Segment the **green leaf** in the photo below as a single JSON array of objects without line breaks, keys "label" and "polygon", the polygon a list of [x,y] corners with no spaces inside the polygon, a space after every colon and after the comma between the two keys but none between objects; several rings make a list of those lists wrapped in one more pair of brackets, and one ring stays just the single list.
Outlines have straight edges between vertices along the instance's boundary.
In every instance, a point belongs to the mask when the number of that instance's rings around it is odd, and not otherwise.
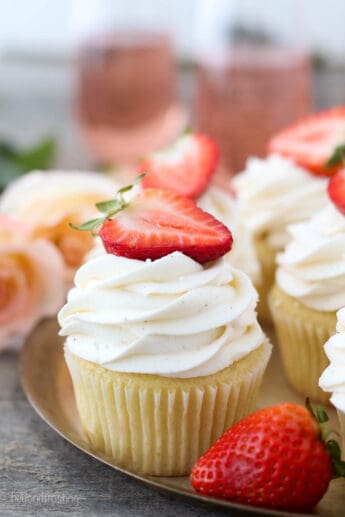
[{"label": "green leaf", "polygon": [[12,159],[16,156],[17,152],[15,148],[10,144],[7,142],[3,141],[1,142],[0,140],[0,158],[7,158]]},{"label": "green leaf", "polygon": [[96,203],[96,206],[99,211],[103,213],[106,213],[111,211],[116,210],[120,207],[121,202],[115,198],[115,199],[108,200]]},{"label": "green leaf", "polygon": [[117,191],[118,194],[122,194],[129,191],[136,185],[146,176],[147,172],[144,172],[136,177],[131,185],[127,185],[123,187]]},{"label": "green leaf", "polygon": [[334,458],[332,462],[333,470],[333,478],[345,477],[345,462],[340,460],[335,459]]},{"label": "green leaf", "polygon": [[310,399],[307,397],[305,401],[305,405],[307,409],[311,414],[316,421],[317,419],[312,406],[310,402]]},{"label": "green leaf", "polygon": [[330,168],[336,165],[341,162],[345,162],[345,144],[341,144],[334,149],[333,153],[329,159],[326,164],[326,168]]},{"label": "green leaf", "polygon": [[104,222],[105,218],[96,218],[98,219],[93,219],[85,222],[78,226],[71,223],[68,225],[72,228],[76,230],[84,231],[88,231],[96,229],[98,227]]},{"label": "green leaf", "polygon": [[56,151],[56,143],[54,139],[50,138],[46,138],[37,145],[30,149],[25,151],[17,152],[14,160],[17,165],[22,171],[27,172],[36,169],[45,169],[49,168],[52,164]]},{"label": "green leaf", "polygon": [[11,159],[1,155],[1,150],[0,153],[0,190],[3,190],[7,184],[19,177],[23,173]]},{"label": "green leaf", "polygon": [[326,422],[329,421],[329,418],[327,414],[323,408],[319,406],[317,406],[316,409],[316,413],[318,422],[321,424]]},{"label": "green leaf", "polygon": [[338,460],[342,459],[341,458],[341,453],[339,445],[337,441],[333,440],[329,440],[326,442],[326,446],[327,450],[333,459]]},{"label": "green leaf", "polygon": [[93,230],[101,225],[107,219],[108,219],[120,211],[128,205],[122,196],[122,193],[126,192],[132,189],[134,185],[138,183],[147,173],[143,173],[135,178],[133,184],[123,187],[117,191],[116,197],[113,199],[99,202],[95,205],[99,211],[105,215],[101,218],[93,219],[82,224],[78,226],[70,223],[70,225],[73,229],[85,231],[89,230]]}]

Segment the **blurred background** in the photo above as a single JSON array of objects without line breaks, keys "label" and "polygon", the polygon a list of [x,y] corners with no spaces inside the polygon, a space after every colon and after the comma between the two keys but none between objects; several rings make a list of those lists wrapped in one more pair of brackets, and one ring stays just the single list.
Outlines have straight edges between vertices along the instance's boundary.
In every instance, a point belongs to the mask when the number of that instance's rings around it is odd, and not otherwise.
[{"label": "blurred background", "polygon": [[0,22],[0,176],[11,177],[11,171],[5,167],[7,158],[14,149],[35,149],[49,160],[27,161],[26,167],[50,163],[52,145],[55,151],[54,166],[62,168],[131,167],[146,153],[170,142],[187,126],[210,133],[221,147],[223,168],[229,173],[240,171],[248,155],[264,155],[267,138],[274,132],[314,110],[337,104],[345,104],[345,3],[341,0],[264,0],[173,0],[0,0],[1,13]]}]

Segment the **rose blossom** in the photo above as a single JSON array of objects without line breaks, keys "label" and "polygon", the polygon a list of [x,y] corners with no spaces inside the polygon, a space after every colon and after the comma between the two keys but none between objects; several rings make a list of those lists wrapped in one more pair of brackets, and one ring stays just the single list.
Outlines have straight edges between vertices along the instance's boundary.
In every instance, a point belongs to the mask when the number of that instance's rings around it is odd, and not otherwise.
[{"label": "rose blossom", "polygon": [[61,254],[50,243],[40,239],[32,239],[28,230],[24,225],[5,216],[0,213],[0,350],[24,337],[32,330],[35,325],[42,317],[54,315],[64,302],[65,288],[63,280],[64,268]]},{"label": "rose blossom", "polygon": [[21,177],[8,187],[0,199],[0,211],[21,221],[31,226],[33,237],[42,237],[53,243],[62,253],[65,262],[66,280],[71,281],[76,269],[82,264],[85,254],[92,248],[93,238],[90,232],[81,232],[70,228],[69,223],[79,224],[100,214],[94,206],[99,201],[114,197],[119,186],[115,181],[100,173],[96,173],[77,171],[53,171],[45,172],[35,171]]}]

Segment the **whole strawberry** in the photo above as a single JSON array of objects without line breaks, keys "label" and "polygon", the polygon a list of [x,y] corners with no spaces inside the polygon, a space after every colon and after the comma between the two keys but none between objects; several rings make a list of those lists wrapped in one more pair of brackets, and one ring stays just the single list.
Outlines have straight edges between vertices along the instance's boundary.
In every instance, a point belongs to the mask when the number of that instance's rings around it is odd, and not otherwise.
[{"label": "whole strawberry", "polygon": [[345,474],[345,465],[340,459],[340,452],[337,442],[330,440],[326,443],[323,439],[322,424],[329,419],[321,408],[317,408],[316,415],[309,409],[293,403],[282,403],[258,411],[240,421],[227,431],[198,461],[192,469],[191,482],[196,490],[205,494],[228,499],[235,502],[290,511],[306,511],[312,509],[324,495],[331,479]]}]

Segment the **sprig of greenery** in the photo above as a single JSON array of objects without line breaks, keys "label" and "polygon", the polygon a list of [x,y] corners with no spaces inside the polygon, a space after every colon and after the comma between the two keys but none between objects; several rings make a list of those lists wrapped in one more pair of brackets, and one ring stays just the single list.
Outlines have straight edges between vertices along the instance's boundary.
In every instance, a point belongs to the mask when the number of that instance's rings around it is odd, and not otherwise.
[{"label": "sprig of greenery", "polygon": [[341,144],[335,148],[331,156],[327,162],[326,164],[326,168],[330,168],[336,165],[342,161],[345,166],[345,144]]},{"label": "sprig of greenery", "polygon": [[56,141],[52,138],[46,138],[31,148],[23,150],[19,149],[6,141],[0,141],[0,190],[4,189],[6,185],[20,176],[25,173],[35,169],[43,170],[48,168],[52,165],[56,152]]},{"label": "sprig of greenery", "polygon": [[93,219],[85,222],[78,226],[71,223],[69,225],[72,229],[83,231],[93,231],[100,227],[105,221],[115,215],[126,207],[129,203],[124,198],[123,194],[133,189],[133,187],[139,183],[143,178],[146,174],[146,171],[135,178],[132,184],[125,186],[118,190],[114,199],[107,200],[96,203],[97,210],[103,214],[105,214],[102,217]]}]

